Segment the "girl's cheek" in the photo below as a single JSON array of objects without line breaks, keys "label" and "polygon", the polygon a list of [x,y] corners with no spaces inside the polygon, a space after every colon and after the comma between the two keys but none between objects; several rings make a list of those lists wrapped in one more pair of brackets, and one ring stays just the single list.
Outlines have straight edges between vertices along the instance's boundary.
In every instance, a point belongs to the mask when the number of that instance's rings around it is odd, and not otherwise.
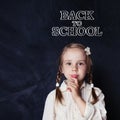
[{"label": "girl's cheek", "polygon": [[81,71],[87,72],[87,68],[83,67],[82,67],[77,68]]}]

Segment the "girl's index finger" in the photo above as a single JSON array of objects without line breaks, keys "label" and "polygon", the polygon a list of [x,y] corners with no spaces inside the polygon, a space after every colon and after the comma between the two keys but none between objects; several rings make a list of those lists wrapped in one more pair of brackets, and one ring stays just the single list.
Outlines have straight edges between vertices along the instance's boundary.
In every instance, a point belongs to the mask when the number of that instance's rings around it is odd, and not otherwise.
[{"label": "girl's index finger", "polygon": [[72,81],[76,84],[80,83],[79,82],[77,78],[73,78]]}]

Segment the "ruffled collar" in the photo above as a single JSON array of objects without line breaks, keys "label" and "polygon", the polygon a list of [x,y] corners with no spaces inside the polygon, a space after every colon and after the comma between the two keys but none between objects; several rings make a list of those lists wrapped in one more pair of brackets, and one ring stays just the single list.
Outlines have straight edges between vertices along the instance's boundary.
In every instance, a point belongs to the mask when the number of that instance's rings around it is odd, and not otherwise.
[{"label": "ruffled collar", "polygon": [[[65,91],[67,90],[67,86],[65,82],[67,80],[64,80],[61,85],[60,88],[60,90],[64,92]],[[85,81],[84,81],[80,88],[80,89],[84,88],[86,84]]]}]

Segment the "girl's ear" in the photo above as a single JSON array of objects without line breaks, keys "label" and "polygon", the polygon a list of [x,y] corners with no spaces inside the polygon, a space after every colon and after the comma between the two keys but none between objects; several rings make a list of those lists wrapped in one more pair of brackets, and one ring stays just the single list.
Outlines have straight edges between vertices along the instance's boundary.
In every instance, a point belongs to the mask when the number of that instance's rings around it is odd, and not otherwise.
[{"label": "girl's ear", "polygon": [[59,70],[63,75],[63,70],[61,66],[60,65]]},{"label": "girl's ear", "polygon": [[64,74],[64,70],[62,66],[61,65],[60,69],[59,69],[62,74]]},{"label": "girl's ear", "polygon": [[88,73],[90,72],[88,67],[87,66],[86,73],[86,74],[90,74]]},{"label": "girl's ear", "polygon": [[62,70],[60,70],[63,75],[64,73],[63,68],[60,69]]}]

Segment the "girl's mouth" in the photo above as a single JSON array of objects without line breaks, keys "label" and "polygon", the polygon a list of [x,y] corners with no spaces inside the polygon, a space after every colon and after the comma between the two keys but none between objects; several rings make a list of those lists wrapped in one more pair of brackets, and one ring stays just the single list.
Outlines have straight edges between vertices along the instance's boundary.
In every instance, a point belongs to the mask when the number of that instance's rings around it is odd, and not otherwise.
[{"label": "girl's mouth", "polygon": [[74,78],[78,78],[78,75],[76,74],[71,74],[71,77]]}]

